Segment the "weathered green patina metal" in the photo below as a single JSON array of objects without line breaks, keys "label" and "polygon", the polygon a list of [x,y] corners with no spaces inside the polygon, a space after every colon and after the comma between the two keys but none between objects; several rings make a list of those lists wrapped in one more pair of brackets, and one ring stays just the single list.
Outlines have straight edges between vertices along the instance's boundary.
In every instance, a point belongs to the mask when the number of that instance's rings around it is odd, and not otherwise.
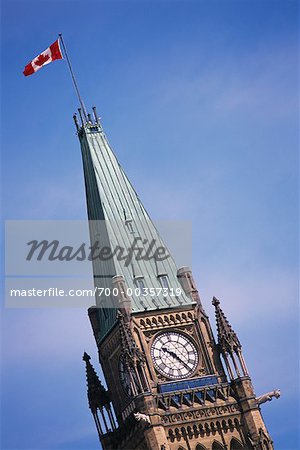
[{"label": "weathered green patina metal", "polygon": [[[103,242],[113,249],[119,246],[127,249],[131,247],[135,238],[147,240],[147,244],[155,242],[152,253],[159,247],[166,247],[144,207],[113,152],[96,115],[94,121],[89,114],[89,122],[82,121],[80,125],[74,116],[82,151],[88,215],[89,221],[102,221],[101,224],[94,222],[90,222],[92,241],[100,234]],[[174,289],[182,289],[176,275],[177,269],[174,259],[170,256],[164,260],[157,262],[154,258],[147,260],[133,260],[127,266],[115,257],[105,261],[94,260],[93,265],[95,286],[113,289],[112,278],[116,276],[123,276],[127,287],[134,291],[138,284],[138,280],[142,279],[145,287],[158,289],[162,287],[161,276],[167,276],[169,286]],[[143,311],[181,307],[195,302],[181,290],[181,294],[175,297],[159,295],[151,296],[131,296],[132,315]],[[112,304],[108,307],[103,307],[102,301],[96,298],[97,314],[96,340],[100,342],[103,338],[116,323],[116,309],[118,305]]]}]

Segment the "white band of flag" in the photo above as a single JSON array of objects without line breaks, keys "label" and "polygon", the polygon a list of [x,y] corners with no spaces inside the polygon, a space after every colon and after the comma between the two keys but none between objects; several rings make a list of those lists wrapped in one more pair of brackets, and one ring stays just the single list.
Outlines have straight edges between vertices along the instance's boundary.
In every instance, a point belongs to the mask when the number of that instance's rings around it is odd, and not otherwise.
[{"label": "white band of flag", "polygon": [[26,66],[23,72],[24,76],[28,76],[36,72],[45,65],[46,65],[58,59],[63,59],[63,56],[60,47],[59,39],[57,39],[53,44],[35,58],[27,65]]}]

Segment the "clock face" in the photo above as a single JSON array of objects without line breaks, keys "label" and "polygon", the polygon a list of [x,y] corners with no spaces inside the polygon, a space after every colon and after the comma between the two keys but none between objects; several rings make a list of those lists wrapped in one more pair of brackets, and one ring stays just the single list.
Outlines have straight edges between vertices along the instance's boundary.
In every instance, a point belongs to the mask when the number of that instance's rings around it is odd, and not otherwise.
[{"label": "clock face", "polygon": [[179,379],[184,378],[192,374],[196,369],[198,362],[198,352],[192,340],[187,336],[178,332],[165,332],[156,337],[151,347],[151,356],[157,370],[162,374],[172,379]]},{"label": "clock face", "polygon": [[121,356],[119,363],[119,370],[120,378],[123,389],[127,396],[132,397],[133,395],[131,382],[131,378],[134,382],[136,380],[136,376],[134,371],[129,369],[125,366],[123,358]]}]

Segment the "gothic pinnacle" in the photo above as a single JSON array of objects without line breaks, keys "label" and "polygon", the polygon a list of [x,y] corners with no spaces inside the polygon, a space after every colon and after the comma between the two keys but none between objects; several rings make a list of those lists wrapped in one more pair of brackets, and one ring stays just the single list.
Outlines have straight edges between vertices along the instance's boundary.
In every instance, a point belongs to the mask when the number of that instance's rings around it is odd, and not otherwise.
[{"label": "gothic pinnacle", "polygon": [[220,307],[220,301],[215,297],[213,297],[212,303],[215,308],[216,323],[217,327],[218,335],[218,342],[221,347],[226,351],[231,352],[229,351],[240,349],[241,345],[237,336],[237,335],[231,326],[224,313]]},{"label": "gothic pinnacle", "polygon": [[85,352],[84,351],[83,358],[82,357],[83,361],[87,362],[91,359],[90,355],[89,355]]},{"label": "gothic pinnacle", "polygon": [[88,394],[89,405],[92,410],[95,410],[95,408],[100,407],[106,404],[110,401],[108,393],[102,384],[93,366],[90,361],[91,358],[85,351],[82,358],[86,364],[86,370],[87,386],[88,390],[87,394]]}]

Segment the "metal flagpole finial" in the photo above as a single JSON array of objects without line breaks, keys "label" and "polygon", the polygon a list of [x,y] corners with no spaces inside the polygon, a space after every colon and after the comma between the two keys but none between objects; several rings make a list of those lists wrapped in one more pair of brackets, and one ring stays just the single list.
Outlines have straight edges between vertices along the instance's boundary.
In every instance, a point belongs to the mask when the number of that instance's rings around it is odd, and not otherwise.
[{"label": "metal flagpole finial", "polygon": [[59,33],[59,38],[62,44],[62,46],[66,59],[69,69],[73,83],[79,102],[86,122],[88,121],[87,112],[79,90],[78,86],[72,67],[64,41],[62,34],[63,33]]}]

